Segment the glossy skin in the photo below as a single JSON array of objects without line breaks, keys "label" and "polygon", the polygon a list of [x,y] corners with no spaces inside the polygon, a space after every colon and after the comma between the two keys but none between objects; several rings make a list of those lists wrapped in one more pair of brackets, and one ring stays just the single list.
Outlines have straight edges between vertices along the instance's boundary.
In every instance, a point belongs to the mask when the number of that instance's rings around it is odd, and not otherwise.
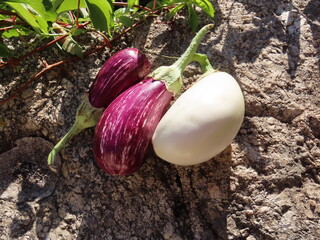
[{"label": "glossy skin", "polygon": [[105,108],[121,93],[128,88],[142,80],[150,71],[150,64],[145,54],[134,48],[127,48],[119,51],[107,60],[102,67],[98,74],[89,91],[89,101],[91,105],[97,108]]},{"label": "glossy skin", "polygon": [[162,118],[157,127],[152,140],[154,150],[159,157],[171,163],[179,165],[192,165],[201,163],[211,159],[225,149],[232,141],[238,132],[243,121],[245,106],[242,92],[236,80],[229,74],[222,72],[214,72],[200,80],[196,83],[179,97]]},{"label": "glossy skin", "polygon": [[145,160],[147,149],[151,141],[152,136],[157,125],[170,103],[173,97],[172,93],[166,90],[165,84],[161,81],[155,81],[149,78],[135,85],[128,89],[116,98],[105,110],[95,130],[93,149],[96,162],[101,169],[112,175],[125,175],[132,174],[140,168]]}]

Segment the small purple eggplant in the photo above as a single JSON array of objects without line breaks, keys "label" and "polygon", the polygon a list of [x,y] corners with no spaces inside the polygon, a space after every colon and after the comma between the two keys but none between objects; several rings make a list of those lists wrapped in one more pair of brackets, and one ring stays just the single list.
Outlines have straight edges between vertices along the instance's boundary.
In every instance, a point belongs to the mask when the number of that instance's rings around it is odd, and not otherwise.
[{"label": "small purple eggplant", "polygon": [[96,127],[95,132],[93,148],[95,159],[99,167],[111,175],[127,175],[135,172],[141,167],[145,159],[147,150],[156,127],[161,118],[169,106],[173,98],[173,93],[167,90],[164,82],[155,80],[148,78],[133,86],[125,91],[114,100],[104,111]]},{"label": "small purple eggplant", "polygon": [[97,108],[105,108],[121,93],[128,88],[142,80],[150,71],[150,64],[145,54],[134,48],[127,48],[119,51],[106,61],[99,72],[96,78],[89,91],[89,101],[91,105]]},{"label": "small purple eggplant", "polygon": [[83,129],[95,126],[102,112],[102,108],[106,108],[119,94],[128,88],[142,80],[150,71],[150,64],[145,54],[134,48],[128,48],[118,52],[106,61],[99,72],[89,91],[89,96],[84,99],[78,107],[75,121],[72,127],[68,132],[54,147],[48,156],[48,165],[52,168],[56,154],[69,142],[72,137],[82,131]]}]

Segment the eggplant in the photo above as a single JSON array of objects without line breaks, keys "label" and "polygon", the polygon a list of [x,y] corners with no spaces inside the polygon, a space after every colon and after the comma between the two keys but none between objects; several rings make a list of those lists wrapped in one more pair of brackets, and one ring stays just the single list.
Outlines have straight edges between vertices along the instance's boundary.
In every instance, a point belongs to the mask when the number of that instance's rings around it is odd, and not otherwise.
[{"label": "eggplant", "polygon": [[146,157],[146,153],[155,129],[158,123],[168,107],[173,98],[173,93],[166,90],[164,82],[148,78],[133,86],[125,91],[114,100],[104,111],[96,127],[94,137],[93,150],[94,156],[98,166],[110,175],[126,175],[131,174],[138,170],[142,165]]},{"label": "eggplant", "polygon": [[131,86],[141,81],[150,71],[150,64],[148,58],[142,52],[135,48],[128,48],[119,51],[106,61],[99,72],[89,90],[89,101],[91,105],[97,108],[105,108],[122,92]]},{"label": "eggplant", "polygon": [[245,104],[243,94],[238,83],[230,74],[213,70],[207,73],[192,86],[187,90],[176,100],[165,114],[159,123],[152,138],[152,142],[155,153],[162,159],[173,164],[180,165],[195,165],[209,160],[224,150],[230,144],[237,134],[243,121],[245,109]]},{"label": "eggplant", "polygon": [[95,80],[89,90],[89,96],[86,96],[79,106],[77,110],[75,121],[71,128],[67,133],[52,149],[48,156],[48,165],[54,170],[54,166],[55,155],[69,142],[71,138],[79,133],[84,129],[95,126],[99,119],[102,113],[102,108],[106,108],[119,94],[131,86],[142,80],[150,71],[150,64],[145,54],[134,48],[128,48],[119,51],[106,61],[100,70]]},{"label": "eggplant", "polygon": [[94,157],[98,166],[103,170],[111,175],[126,175],[131,174],[138,170],[142,165],[146,157],[147,150],[157,125],[172,101],[174,96],[180,92],[182,85],[182,74],[188,63],[192,61],[198,61],[201,66],[206,66],[205,61],[196,52],[201,40],[205,34],[214,25],[210,24],[202,28],[194,38],[185,52],[172,66],[162,66],[154,70],[146,79],[126,90],[113,101],[104,111],[96,127],[93,144]]}]

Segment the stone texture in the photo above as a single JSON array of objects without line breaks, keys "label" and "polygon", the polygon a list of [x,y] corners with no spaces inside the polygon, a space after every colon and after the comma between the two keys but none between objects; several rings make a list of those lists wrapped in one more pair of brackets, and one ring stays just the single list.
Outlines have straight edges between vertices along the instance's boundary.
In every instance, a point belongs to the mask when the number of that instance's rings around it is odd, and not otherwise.
[{"label": "stone texture", "polygon": [[[320,57],[319,15],[314,9],[319,8],[319,1],[242,1],[220,0],[214,3],[216,11],[216,27],[205,38],[199,48],[199,52],[206,53],[215,68],[228,72],[236,77],[244,92],[246,107],[246,116],[239,134],[223,152],[206,163],[189,167],[180,167],[169,164],[158,158],[151,152],[144,166],[135,174],[125,177],[108,176],[95,165],[91,149],[93,129],[89,129],[79,134],[60,154],[62,165],[57,174],[46,169],[46,157],[51,148],[68,130],[73,123],[76,107],[105,60],[111,53],[107,50],[49,72],[35,82],[18,98],[3,106],[0,113],[0,239],[181,239],[194,240],[235,239],[258,240],[294,239],[315,240],[320,236],[320,179],[319,175],[320,153],[320,91],[319,61]],[[161,65],[169,65],[175,60],[164,58],[159,55],[179,56],[186,48],[193,36],[187,27],[186,17],[180,16],[169,26],[161,17],[138,28],[123,41],[119,42],[115,51],[124,47],[136,47],[147,50],[153,69]],[[40,61],[36,57],[28,59],[18,72],[11,69],[1,70],[0,93],[1,97],[40,69]],[[186,69],[184,82],[188,88],[201,73],[197,65],[193,64]],[[68,57],[54,48],[43,52],[43,57],[52,62]],[[201,24],[209,23],[209,19],[201,15]]]}]

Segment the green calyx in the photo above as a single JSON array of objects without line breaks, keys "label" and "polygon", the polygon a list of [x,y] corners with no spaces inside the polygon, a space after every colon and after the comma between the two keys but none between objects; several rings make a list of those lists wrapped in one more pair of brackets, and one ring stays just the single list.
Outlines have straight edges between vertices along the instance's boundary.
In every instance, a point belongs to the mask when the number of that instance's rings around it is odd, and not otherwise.
[{"label": "green calyx", "polygon": [[[169,66],[163,66],[158,68],[152,72],[150,76],[155,80],[161,80],[166,84],[167,90],[173,92],[175,95],[180,92],[183,84],[182,81],[182,74],[188,64],[193,61],[201,61],[200,64],[202,68],[206,69],[205,65],[208,65],[203,61],[204,57],[199,57],[196,52],[201,41],[206,33],[210,29],[215,25],[212,24],[208,24],[201,29],[196,35],[191,42],[189,46],[183,54],[173,65]],[[209,63],[208,59],[207,60]]]},{"label": "green calyx", "polygon": [[182,85],[182,74],[180,70],[178,69],[173,65],[169,66],[162,66],[158,68],[152,72],[151,77],[155,80],[159,80],[163,81],[166,85],[168,91],[172,92],[175,94],[179,92],[180,92]]},{"label": "green calyx", "polygon": [[53,167],[55,162],[55,158],[56,154],[58,154],[60,150],[62,150],[71,139],[74,136],[80,133],[84,129],[92,127],[96,125],[102,113],[103,109],[94,108],[89,102],[87,97],[85,97],[85,98],[81,103],[77,109],[76,117],[75,121],[73,125],[66,135],[57,143],[51,151],[48,156],[48,162],[49,168],[50,166],[52,170],[56,170]]}]

